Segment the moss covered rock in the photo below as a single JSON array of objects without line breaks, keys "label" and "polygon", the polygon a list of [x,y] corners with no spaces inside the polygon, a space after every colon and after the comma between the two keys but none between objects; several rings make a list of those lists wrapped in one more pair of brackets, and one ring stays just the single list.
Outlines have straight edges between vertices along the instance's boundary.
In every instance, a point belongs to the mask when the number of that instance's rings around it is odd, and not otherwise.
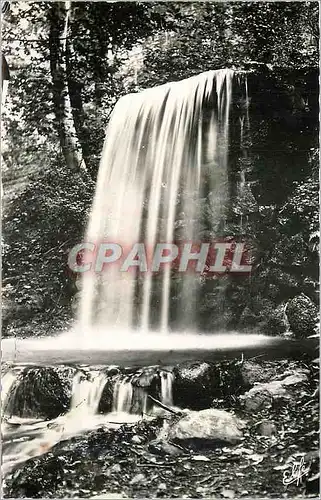
[{"label": "moss covered rock", "polygon": [[290,327],[292,331],[297,338],[305,338],[316,333],[316,328],[318,320],[318,309],[314,302],[307,296],[302,293],[288,302],[286,309],[286,313]]}]

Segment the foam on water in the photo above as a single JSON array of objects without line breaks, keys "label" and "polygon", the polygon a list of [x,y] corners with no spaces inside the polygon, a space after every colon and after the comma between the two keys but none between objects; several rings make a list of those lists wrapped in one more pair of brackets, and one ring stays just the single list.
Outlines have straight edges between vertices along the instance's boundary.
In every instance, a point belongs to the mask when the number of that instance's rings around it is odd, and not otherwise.
[{"label": "foam on water", "polygon": [[16,364],[31,364],[46,365],[71,363],[87,365],[112,365],[129,366],[173,365],[185,361],[194,359],[212,361],[219,359],[224,355],[237,356],[244,354],[257,355],[268,355],[273,352],[277,355],[277,348],[288,349],[285,345],[286,339],[255,334],[243,334],[232,332],[212,335],[187,333],[185,334],[173,332],[165,336],[161,333],[153,332],[143,333],[135,331],[116,330],[111,329],[107,332],[95,330],[94,334],[78,335],[77,330],[61,336],[38,339],[3,339],[2,344],[2,359],[6,362]]}]

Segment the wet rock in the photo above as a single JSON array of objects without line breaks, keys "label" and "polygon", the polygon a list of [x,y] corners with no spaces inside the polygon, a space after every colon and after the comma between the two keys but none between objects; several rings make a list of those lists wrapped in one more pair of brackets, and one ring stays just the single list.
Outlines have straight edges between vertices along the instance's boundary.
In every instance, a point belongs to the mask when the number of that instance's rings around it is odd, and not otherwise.
[{"label": "wet rock", "polygon": [[266,383],[258,383],[246,393],[239,397],[248,411],[257,411],[276,403],[280,404],[284,404],[295,399],[297,390],[300,387],[307,383],[308,377],[304,371],[298,371],[297,373],[287,376],[280,380],[276,380]]},{"label": "wet rock", "polygon": [[188,408],[194,410],[199,410],[208,408],[212,405],[213,399],[219,399],[237,395],[244,390],[244,385],[239,362],[233,361],[228,361],[226,362],[211,363],[201,362],[189,362],[183,363],[174,368],[173,372],[175,377],[173,388],[173,394],[174,404],[182,408]]},{"label": "wet rock", "polygon": [[121,374],[121,370],[118,366],[114,365],[113,366],[109,366],[105,371],[106,375],[109,377],[110,377]]},{"label": "wet rock", "polygon": [[314,302],[310,298],[304,294],[300,294],[289,301],[286,307],[286,313],[290,327],[292,331],[297,338],[305,338],[316,333],[316,327],[318,320],[318,309]]},{"label": "wet rock", "polygon": [[184,363],[178,366],[174,369],[175,377],[173,392],[174,403],[183,408],[200,409],[210,406],[213,398],[211,393],[213,388],[218,382],[211,364],[203,362],[205,363]]},{"label": "wet rock", "polygon": [[135,371],[131,368],[130,370],[121,370],[117,367],[110,367],[105,372],[108,378],[102,394],[98,410],[101,413],[107,413],[112,411],[116,384],[129,383],[131,384],[131,399],[129,407],[130,412],[134,414],[141,414],[150,412],[152,410],[153,404],[148,398],[149,394],[158,399],[160,399],[160,389],[161,385],[160,380],[160,372],[158,366],[151,366]]},{"label": "wet rock", "polygon": [[5,411],[13,416],[29,418],[37,418],[52,419],[67,412],[70,407],[73,375],[75,371],[74,369],[67,367],[51,368],[53,367],[40,367],[36,368],[26,368],[20,375],[14,389],[9,396]]},{"label": "wet rock", "polygon": [[186,411],[184,415],[177,421],[169,425],[169,427],[166,432],[168,441],[178,442],[184,446],[190,446],[194,448],[201,447],[205,447],[218,446],[224,444],[237,444],[242,440],[243,434],[242,429],[246,426],[244,422],[233,415],[223,410],[211,409],[197,411]]},{"label": "wet rock", "polygon": [[133,413],[148,413],[152,411],[153,405],[152,401],[146,396],[150,395],[159,400],[161,399],[161,372],[158,366],[150,366],[152,367],[147,367],[140,370],[135,373],[132,378],[133,390],[133,394],[132,409]]},{"label": "wet rock", "polygon": [[147,367],[142,369],[138,371],[133,375],[132,382],[133,385],[138,387],[147,388],[151,387],[151,385],[156,381],[154,380],[159,378],[159,367],[157,366],[150,366],[152,367]]},{"label": "wet rock", "polygon": [[151,402],[148,398],[148,389],[137,386],[133,386],[133,391],[131,405],[131,413],[135,414],[139,414],[142,415],[148,412],[149,412],[152,407],[152,403]]},{"label": "wet rock", "polygon": [[57,366],[52,368],[54,372],[58,375],[59,379],[63,385],[67,388],[69,393],[71,398],[73,379],[77,371],[77,368],[69,366]]},{"label": "wet rock", "polygon": [[111,412],[113,409],[114,392],[116,383],[119,378],[119,374],[118,373],[114,374],[114,372],[108,379],[104,387],[99,404],[98,409],[98,413],[103,413],[105,414]]}]

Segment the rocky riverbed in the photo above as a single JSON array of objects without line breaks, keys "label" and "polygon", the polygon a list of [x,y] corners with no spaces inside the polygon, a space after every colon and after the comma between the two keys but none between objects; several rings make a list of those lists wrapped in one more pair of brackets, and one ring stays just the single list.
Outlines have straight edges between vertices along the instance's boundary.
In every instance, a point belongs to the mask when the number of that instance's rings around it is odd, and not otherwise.
[{"label": "rocky riverbed", "polygon": [[[57,444],[47,452],[18,466],[4,478],[4,497],[53,498],[79,497],[84,498],[156,498],[225,498],[261,496],[275,498],[318,494],[318,457],[319,437],[318,364],[313,362],[285,361],[270,362],[255,360],[236,360],[222,363],[186,363],[174,368],[174,405],[166,408],[157,407],[151,419],[143,419],[131,424],[127,423],[112,429],[106,424]],[[139,371],[135,379],[147,384],[152,381],[152,369],[147,372]]]}]

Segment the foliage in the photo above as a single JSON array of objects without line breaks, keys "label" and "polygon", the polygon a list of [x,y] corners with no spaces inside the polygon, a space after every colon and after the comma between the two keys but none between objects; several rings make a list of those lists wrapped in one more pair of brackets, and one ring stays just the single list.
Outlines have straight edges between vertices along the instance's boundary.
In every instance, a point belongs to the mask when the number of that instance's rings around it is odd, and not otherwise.
[{"label": "foliage", "polygon": [[4,297],[13,300],[16,308],[8,310],[8,316],[4,318],[5,322],[11,322],[16,315],[21,316],[30,321],[35,313],[41,313],[48,317],[48,313],[58,315],[63,314],[61,308],[70,308],[70,296],[75,292],[74,279],[70,274],[67,266],[68,250],[82,238],[84,228],[93,193],[93,187],[70,175],[59,157],[40,175],[38,174],[31,184],[16,200],[12,200],[7,212],[4,216],[4,237],[6,244],[4,248]]}]

